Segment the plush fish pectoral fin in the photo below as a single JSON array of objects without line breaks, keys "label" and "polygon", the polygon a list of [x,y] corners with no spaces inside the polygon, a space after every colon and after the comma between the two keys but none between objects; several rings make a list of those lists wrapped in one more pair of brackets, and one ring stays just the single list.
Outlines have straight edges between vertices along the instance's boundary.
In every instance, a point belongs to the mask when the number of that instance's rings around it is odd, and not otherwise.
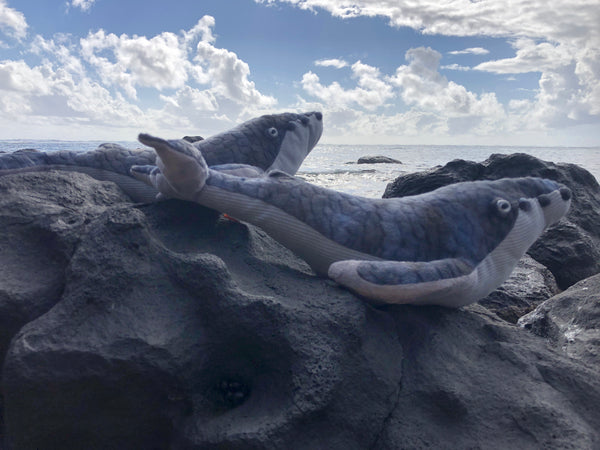
[{"label": "plush fish pectoral fin", "polygon": [[278,155],[270,167],[269,170],[279,170],[288,173],[295,174],[302,163],[316,142],[312,143],[311,138],[313,132],[311,126],[311,121],[315,120],[304,116],[304,121],[300,120],[290,121],[288,130],[282,142]]},{"label": "plush fish pectoral fin", "polygon": [[461,259],[451,258],[427,262],[381,261],[348,260],[335,262],[329,267],[328,276],[340,284],[360,295],[379,303],[429,305],[438,305],[450,307],[458,307],[478,300],[475,288],[478,282],[478,275],[473,265]]},{"label": "plush fish pectoral fin", "polygon": [[157,187],[164,195],[169,196],[174,193],[176,197],[188,200],[193,200],[196,194],[204,187],[208,174],[209,169],[200,151],[187,141],[183,140],[166,140],[146,134],[140,134],[138,138],[140,142],[155,149],[157,156],[157,165],[162,175],[166,180],[171,189],[164,193],[158,185]]},{"label": "plush fish pectoral fin", "polygon": [[156,197],[157,200],[165,198],[170,198],[177,197],[177,194],[169,184],[166,178],[162,174],[160,170],[157,166],[148,165],[140,166],[135,165],[130,168],[130,172],[133,177],[141,181],[158,190],[159,192]]},{"label": "plush fish pectoral fin", "polygon": [[210,166],[210,169],[213,170],[230,175],[241,177],[252,178],[263,176],[265,173],[261,168],[250,165],[244,164],[222,164],[220,165]]}]

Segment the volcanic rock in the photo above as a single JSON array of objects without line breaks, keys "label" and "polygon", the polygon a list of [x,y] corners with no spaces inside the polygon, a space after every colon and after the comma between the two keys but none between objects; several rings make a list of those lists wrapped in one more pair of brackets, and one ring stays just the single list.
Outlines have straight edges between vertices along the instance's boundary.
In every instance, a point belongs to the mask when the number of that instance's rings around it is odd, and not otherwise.
[{"label": "volcanic rock", "polygon": [[[500,319],[479,305],[453,310],[437,307],[392,306],[375,308],[328,280],[315,277],[306,264],[255,227],[221,218],[217,213],[194,204],[174,200],[134,206],[116,192],[110,208],[106,185],[82,175],[49,173],[10,175],[0,181],[14,188],[2,191],[2,215],[18,242],[2,241],[3,263],[14,264],[9,279],[29,280],[34,286],[59,285],[34,314],[18,316],[30,321],[14,334],[3,365],[2,388],[7,449],[147,448],[196,449],[217,448],[246,449],[282,448],[377,449],[408,448],[594,448],[600,446],[600,379],[597,367],[569,357],[546,340]],[[19,247],[33,259],[41,254],[48,263],[30,267],[19,259]],[[49,235],[53,240],[38,237],[35,224]],[[59,260],[52,272],[41,270],[54,260]],[[5,277],[1,277],[0,290],[9,291]]]},{"label": "volcanic rock", "polygon": [[519,319],[518,325],[535,334],[550,340],[556,348],[565,352],[568,356],[580,360],[597,369],[600,367],[600,275],[595,275],[576,284],[560,294],[555,296],[543,303],[532,312]]},{"label": "volcanic rock", "polygon": [[380,164],[385,163],[390,164],[402,164],[402,162],[387,156],[378,155],[376,156],[365,156],[361,157],[357,160],[357,164]]},{"label": "volcanic rock", "polygon": [[[305,264],[257,229],[218,218],[218,213],[190,203],[171,201],[140,207],[98,208],[72,250],[65,253],[67,262],[56,269],[63,278],[56,306],[21,329],[14,338],[3,371],[3,388],[8,448],[205,448],[212,445],[233,448],[264,448],[277,441],[311,449],[322,444],[334,448],[367,447],[373,442],[393,407],[400,386],[402,353],[390,316],[365,306],[362,301],[327,281],[315,278]],[[53,183],[63,181],[64,175],[37,174],[47,178],[29,186],[31,179],[19,180],[45,202],[64,195]],[[43,286],[48,276],[20,265],[21,276]],[[29,246],[43,248],[46,244],[32,239]],[[91,201],[79,206],[92,209]]]},{"label": "volcanic rock", "polygon": [[196,135],[192,136],[184,136],[182,139],[190,143],[192,143],[204,140],[205,139],[201,136]]},{"label": "volcanic rock", "polygon": [[79,173],[53,172],[50,183],[47,174],[32,172],[18,175],[0,177],[0,256],[0,357],[3,357],[11,338],[22,326],[43,314],[58,302],[65,288],[64,273],[81,236],[92,218],[101,214],[109,207],[113,208],[120,203],[130,203],[128,199],[114,183],[97,181]]},{"label": "volcanic rock", "polygon": [[511,323],[517,323],[520,317],[530,312],[547,299],[557,294],[559,290],[555,279],[549,269],[539,263],[526,254],[519,262],[510,277],[499,287],[485,298],[477,302],[497,314],[501,318]]}]

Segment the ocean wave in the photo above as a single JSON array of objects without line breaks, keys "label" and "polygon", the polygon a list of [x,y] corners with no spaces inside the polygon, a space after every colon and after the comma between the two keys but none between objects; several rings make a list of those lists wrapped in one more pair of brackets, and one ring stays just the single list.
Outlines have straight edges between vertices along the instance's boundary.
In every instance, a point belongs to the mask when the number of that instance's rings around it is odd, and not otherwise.
[{"label": "ocean wave", "polygon": [[334,168],[330,169],[327,169],[319,171],[305,171],[301,170],[296,174],[299,176],[308,176],[331,175],[356,174],[372,173],[376,173],[379,171],[375,169],[359,169],[355,170],[347,169],[339,169]]}]

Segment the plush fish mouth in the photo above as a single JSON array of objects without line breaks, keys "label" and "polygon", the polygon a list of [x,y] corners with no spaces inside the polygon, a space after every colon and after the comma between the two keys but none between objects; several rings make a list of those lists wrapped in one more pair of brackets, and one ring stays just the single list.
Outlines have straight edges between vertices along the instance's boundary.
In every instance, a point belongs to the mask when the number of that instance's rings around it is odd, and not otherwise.
[{"label": "plush fish mouth", "polygon": [[319,140],[322,134],[323,130],[323,117],[322,113],[317,111],[304,114],[309,118],[308,129],[309,127],[309,148],[312,150]]},{"label": "plush fish mouth", "polygon": [[[200,151],[190,144],[182,140],[175,140],[169,141],[144,133],[138,135],[138,140],[143,144],[154,148],[157,154],[156,164],[167,181],[171,189],[183,198],[187,199],[191,199],[196,192],[202,189],[208,174],[208,169]],[[132,176],[139,172],[135,165],[132,169]]]},{"label": "plush fish mouth", "polygon": [[269,170],[276,170],[291,174],[295,174],[307,156],[315,146],[321,137],[323,129],[323,114],[315,111],[302,114],[293,115],[289,123],[289,127],[281,144],[278,155],[272,164]]},{"label": "plush fish mouth", "polygon": [[560,188],[547,194],[540,195],[537,198],[542,210],[546,224],[546,228],[558,221],[568,212],[571,203],[572,193],[570,189],[562,185]]}]

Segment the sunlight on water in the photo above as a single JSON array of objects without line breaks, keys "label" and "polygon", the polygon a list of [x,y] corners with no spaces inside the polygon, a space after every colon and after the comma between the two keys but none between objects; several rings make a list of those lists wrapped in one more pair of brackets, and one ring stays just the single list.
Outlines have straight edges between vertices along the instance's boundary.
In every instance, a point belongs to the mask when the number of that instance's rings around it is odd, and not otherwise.
[{"label": "sunlight on water", "polygon": [[[546,161],[573,163],[584,167],[600,181],[600,147],[590,148],[537,147],[465,146],[368,146],[318,145],[306,159],[300,169],[298,175],[312,183],[361,196],[372,197],[381,197],[387,184],[403,174],[427,170],[439,165],[443,165],[455,159],[461,159],[482,162],[492,154],[526,153]],[[360,157],[366,155],[383,155],[399,160],[403,164],[354,164]]]}]

